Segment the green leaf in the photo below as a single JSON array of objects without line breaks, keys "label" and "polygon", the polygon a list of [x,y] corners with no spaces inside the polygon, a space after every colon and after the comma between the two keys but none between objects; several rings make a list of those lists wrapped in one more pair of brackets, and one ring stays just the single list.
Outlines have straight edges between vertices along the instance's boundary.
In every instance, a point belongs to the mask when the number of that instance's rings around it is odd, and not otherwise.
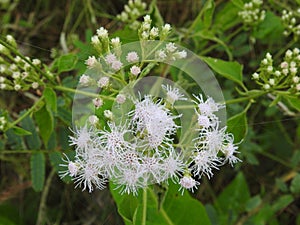
[{"label": "green leaf", "polygon": [[300,99],[299,97],[291,96],[285,96],[283,97],[287,100],[291,107],[292,107],[298,111],[300,111]]},{"label": "green leaf", "polygon": [[52,166],[55,170],[57,172],[58,172],[60,168],[59,164],[63,163],[62,162],[62,154],[58,151],[53,151],[49,153],[49,156],[50,162]]},{"label": "green leaf", "polygon": [[35,116],[36,122],[39,128],[39,132],[45,145],[46,147],[47,145],[47,144],[52,132],[53,132],[53,117],[51,113],[47,108],[46,106],[43,106],[40,110],[35,113]]},{"label": "green leaf", "polygon": [[35,191],[42,191],[44,185],[45,175],[45,157],[43,153],[33,153],[30,160],[31,172],[32,186]]},{"label": "green leaf", "polygon": [[261,197],[258,195],[255,196],[250,199],[249,200],[246,204],[246,209],[248,212],[252,210],[260,205],[262,201]]},{"label": "green leaf", "polygon": [[215,5],[214,6],[214,1],[210,0],[208,0],[203,7],[194,21],[189,29],[190,30],[196,31],[196,32],[204,29],[208,29],[210,26],[212,21]]},{"label": "green leaf", "polygon": [[216,208],[220,211],[219,213],[221,221],[222,221],[224,222],[219,224],[234,224],[234,222],[237,218],[240,213],[244,211],[248,202],[250,198],[250,195],[247,183],[242,172],[240,172],[235,178],[222,192],[218,197],[216,202],[215,203]]},{"label": "green leaf", "polygon": [[44,96],[47,107],[51,109],[53,112],[57,112],[57,102],[56,93],[53,91],[54,90],[48,87],[47,86],[44,90],[43,95]]},{"label": "green leaf", "polygon": [[[24,118],[21,123],[21,127],[26,130],[32,133],[29,135],[24,137],[27,145],[29,149],[34,150],[39,150],[41,147],[41,141],[38,134],[37,133],[35,125],[31,117],[28,116]],[[27,111],[23,111],[20,113],[20,117],[22,115]]]},{"label": "green leaf", "polygon": [[32,133],[31,132],[24,129],[20,127],[14,126],[13,129],[14,133],[20,136],[32,135]]},{"label": "green leaf", "polygon": [[54,63],[54,67],[56,67],[59,73],[70,71],[74,69],[76,65],[78,58],[75,54],[67,54],[59,57]]},{"label": "green leaf", "polygon": [[291,183],[290,189],[293,194],[299,194],[300,192],[300,175],[298,172],[295,177],[293,179]]},{"label": "green leaf", "polygon": [[142,192],[139,192],[139,196],[135,197],[131,195],[121,195],[115,190],[115,186],[112,184],[110,184],[111,191],[116,202],[118,206],[119,212],[124,219],[126,224],[134,224],[138,225],[142,224],[142,218],[146,215],[146,224],[153,225],[169,224],[176,225],[188,224],[191,225],[209,225],[211,224],[205,209],[203,205],[197,200],[192,198],[187,191],[182,195],[178,192],[179,186],[174,184],[170,182],[168,188],[164,201],[159,201],[158,195],[150,188],[147,189],[146,194],[146,213],[147,214],[143,214],[143,196],[145,197]]},{"label": "green leaf", "polygon": [[292,195],[288,194],[286,195],[284,195],[280,196],[272,206],[272,208],[274,211],[275,212],[279,211],[279,210],[283,209],[289,205],[294,200]]},{"label": "green leaf", "polygon": [[240,64],[236,62],[229,62],[218,59],[213,58],[209,57],[200,57],[203,61],[207,63],[214,71],[228,79],[229,79],[241,85],[243,85],[242,80],[242,74],[243,66]]},{"label": "green leaf", "polygon": [[227,120],[227,131],[233,134],[235,142],[239,142],[246,136],[248,129],[248,127],[246,113],[245,111],[235,115]]}]

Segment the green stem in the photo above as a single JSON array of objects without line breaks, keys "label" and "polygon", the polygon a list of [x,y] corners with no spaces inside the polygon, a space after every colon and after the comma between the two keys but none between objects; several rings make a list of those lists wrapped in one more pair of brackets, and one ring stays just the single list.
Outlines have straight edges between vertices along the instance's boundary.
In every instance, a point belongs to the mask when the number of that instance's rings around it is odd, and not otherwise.
[{"label": "green stem", "polygon": [[54,151],[52,150],[44,150],[40,149],[42,150],[0,150],[0,154],[26,154],[41,153],[49,153]]},{"label": "green stem", "polygon": [[39,107],[40,102],[42,102],[44,98],[43,96],[37,100],[32,107],[28,110],[21,116],[16,120],[10,124],[6,130],[7,130],[15,126],[16,125],[26,117],[32,113],[37,107],[38,105]]},{"label": "green stem", "polygon": [[267,93],[265,92],[262,92],[255,94],[244,97],[233,99],[225,101],[225,103],[226,105],[231,104],[243,102],[249,100],[262,96],[263,95]]},{"label": "green stem", "polygon": [[144,188],[143,191],[143,208],[142,221],[142,225],[146,225],[147,213],[147,188]]},{"label": "green stem", "polygon": [[97,98],[101,97],[101,98],[110,100],[114,100],[116,99],[110,96],[101,95],[93,93],[83,91],[76,89],[74,89],[62,86],[54,86],[55,89],[58,90],[67,92],[76,93],[91,97]]}]

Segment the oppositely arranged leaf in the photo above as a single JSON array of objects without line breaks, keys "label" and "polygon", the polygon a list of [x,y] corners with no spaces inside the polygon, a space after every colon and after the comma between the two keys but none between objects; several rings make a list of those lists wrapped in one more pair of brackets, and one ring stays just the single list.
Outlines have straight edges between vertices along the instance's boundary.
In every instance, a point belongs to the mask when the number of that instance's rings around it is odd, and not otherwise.
[{"label": "oppositely arranged leaf", "polygon": [[54,90],[48,87],[47,86],[44,90],[43,95],[45,99],[46,105],[49,108],[54,112],[57,112],[57,102],[56,93],[53,91]]},{"label": "oppositely arranged leaf", "polygon": [[248,127],[246,113],[245,111],[235,115],[227,120],[227,131],[233,134],[236,143],[241,141],[246,135],[248,130]]},{"label": "oppositely arranged leaf", "polygon": [[209,57],[201,57],[202,60],[208,64],[211,69],[228,79],[229,79],[241,85],[242,85],[242,74],[243,66],[240,64],[236,62],[229,62],[218,59],[216,59]]},{"label": "oppositely arranged leaf", "polygon": [[43,189],[45,177],[45,158],[44,154],[40,152],[41,153],[33,153],[30,160],[31,172],[32,186],[35,191],[40,191]]},{"label": "oppositely arranged leaf", "polygon": [[35,116],[36,122],[39,128],[39,133],[42,138],[45,145],[46,147],[47,145],[47,144],[52,132],[53,132],[53,117],[51,113],[47,108],[46,106],[43,106],[40,110],[35,113]]}]

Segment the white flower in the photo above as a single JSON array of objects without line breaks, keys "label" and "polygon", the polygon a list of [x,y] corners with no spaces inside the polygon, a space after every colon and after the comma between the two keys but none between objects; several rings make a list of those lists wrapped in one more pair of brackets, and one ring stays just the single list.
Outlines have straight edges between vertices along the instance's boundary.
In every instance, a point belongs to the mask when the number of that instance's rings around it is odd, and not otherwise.
[{"label": "white flower", "polygon": [[203,100],[203,98],[202,94],[199,94],[199,96],[194,96],[197,100],[197,102],[195,102],[197,105],[200,112],[200,114],[205,115],[209,117],[214,117],[214,113],[219,111],[219,109],[221,109],[225,107],[225,105],[218,103],[215,102],[213,98],[209,97],[208,97],[206,101]]},{"label": "white flower", "polygon": [[284,62],[281,63],[280,66],[283,70],[284,69],[288,68],[289,64],[288,63],[284,61]]},{"label": "white flower", "polygon": [[79,84],[84,85],[88,85],[90,81],[90,77],[87,75],[83,74],[80,78],[79,80]]},{"label": "white flower", "polygon": [[88,67],[89,68],[93,68],[97,62],[97,60],[95,56],[89,56],[87,60],[86,59],[85,63]]},{"label": "white flower", "polygon": [[109,110],[104,110],[104,115],[107,119],[112,120],[113,118],[113,113]]},{"label": "white flower", "polygon": [[269,73],[273,71],[273,67],[272,66],[268,66],[267,69],[267,70]]},{"label": "white flower", "polygon": [[117,59],[115,55],[116,54],[110,53],[106,55],[105,60],[106,63],[111,64],[116,61],[117,61]]},{"label": "white flower", "polygon": [[200,113],[197,113],[198,117],[197,119],[198,123],[198,125],[202,128],[210,128],[208,127],[213,126],[216,124],[213,124],[208,116],[199,114]]},{"label": "white flower", "polygon": [[280,71],[277,70],[274,72],[275,76],[279,77],[281,75]]},{"label": "white flower", "polygon": [[163,172],[164,172],[162,181],[166,180],[170,178],[174,182],[178,182],[178,181],[181,171],[182,173],[185,166],[185,164],[183,163],[180,155],[175,153],[175,150],[172,149],[169,156],[165,159],[163,161],[161,167]]},{"label": "white flower", "polygon": [[145,183],[142,178],[143,172],[143,171],[136,169],[128,169],[123,172],[123,173],[118,175],[116,178],[116,183],[118,184],[117,188],[121,188],[120,193],[122,194],[126,193],[127,194],[133,193],[131,194],[136,195],[138,194],[138,189],[140,188],[144,188],[146,184]]},{"label": "white flower", "polygon": [[111,43],[113,47],[118,47],[119,46],[121,42],[120,43],[120,38],[118,37],[113,38],[111,39]]},{"label": "white flower", "polygon": [[143,31],[141,35],[144,40],[147,40],[149,36],[149,32],[145,31]]},{"label": "white flower", "polygon": [[101,77],[98,81],[97,83],[100,88],[103,88],[108,87],[109,83],[109,77],[103,76],[105,77]]},{"label": "white flower", "polygon": [[39,86],[40,85],[36,82],[33,82],[31,86],[32,86],[33,89],[37,89]]},{"label": "white flower", "polygon": [[99,37],[105,39],[103,38],[108,38],[108,32],[105,28],[101,27],[98,29],[97,30],[97,34]]},{"label": "white flower", "polygon": [[165,60],[167,56],[164,50],[159,50],[157,51],[156,51],[155,55],[158,60]]},{"label": "white flower", "polygon": [[171,25],[167,23],[168,24],[166,24],[162,27],[162,31],[166,33],[168,33],[171,29]]},{"label": "white flower", "polygon": [[285,57],[291,58],[293,53],[289,48],[288,50],[287,50],[285,55],[287,56]]},{"label": "white flower", "polygon": [[299,91],[300,91],[300,84],[297,84],[296,86],[296,90]]},{"label": "white flower", "polygon": [[138,52],[132,51],[128,53],[126,57],[126,60],[131,63],[134,62],[135,62],[139,61],[139,57],[137,53]]},{"label": "white flower", "polygon": [[217,156],[216,155],[216,154],[210,151],[204,150],[200,150],[202,151],[196,151],[195,154],[192,159],[193,159],[193,163],[191,168],[193,172],[194,176],[196,176],[200,177],[204,174],[210,179],[213,175],[212,169],[219,169],[218,166],[221,162]]},{"label": "white flower", "polygon": [[94,130],[92,129],[88,129],[86,125],[85,126],[79,129],[75,129],[75,131],[71,131],[74,133],[74,136],[70,136],[70,146],[75,145],[77,151],[77,149],[81,150],[79,152],[85,151],[86,148],[93,142],[94,138]]},{"label": "white flower", "polygon": [[32,63],[37,66],[41,64],[41,61],[38,59],[34,59],[33,58]]},{"label": "white flower", "polygon": [[170,42],[171,43],[166,44],[166,50],[171,53],[175,52],[175,51],[177,48],[174,43]]},{"label": "white flower", "polygon": [[120,70],[122,68],[123,64],[121,61],[117,60],[113,62],[112,62],[111,66],[113,70],[114,69],[116,71]]},{"label": "white flower", "polygon": [[276,85],[275,84],[275,79],[271,78],[270,80],[269,78],[269,84],[272,86]]},{"label": "white flower", "polygon": [[182,195],[184,191],[184,189],[192,190],[190,191],[194,192],[194,189],[197,189],[197,185],[201,184],[190,176],[186,175],[185,175],[180,179],[179,183],[181,186],[179,190],[179,191],[182,190]]},{"label": "white flower", "polygon": [[97,35],[95,35],[91,37],[91,40],[92,44],[96,45],[100,43],[100,41]]},{"label": "white flower", "polygon": [[252,74],[253,79],[258,79],[259,78],[259,74],[256,72]]},{"label": "white flower", "polygon": [[270,85],[269,84],[265,84],[263,85],[264,89],[268,90],[269,88],[270,90]]},{"label": "white flower", "polygon": [[186,58],[187,56],[187,52],[184,50],[180,51],[178,51],[173,54],[172,58],[173,60]]},{"label": "white flower", "polygon": [[7,87],[7,85],[3,83],[0,84],[0,89],[3,90]]},{"label": "white flower", "polygon": [[123,94],[118,94],[116,97],[116,102],[119,104],[123,104],[126,100],[126,96]]},{"label": "white flower", "polygon": [[232,167],[233,165],[234,164],[238,162],[240,162],[243,160],[241,160],[233,154],[238,153],[240,152],[236,151],[238,148],[237,146],[233,144],[233,138],[232,141],[229,142],[223,146],[222,151],[225,155],[225,161],[229,160],[228,161]]},{"label": "white flower", "polygon": [[144,15],[144,22],[151,23],[151,19],[150,15],[146,15],[145,17]]},{"label": "white flower", "polygon": [[17,84],[14,86],[15,91],[16,90],[17,91],[21,89],[21,85]]},{"label": "white flower", "polygon": [[92,125],[96,125],[99,121],[99,118],[95,115],[91,115],[91,117],[90,115],[88,119],[89,121]]},{"label": "white flower", "polygon": [[21,75],[22,74],[18,71],[14,72],[12,74],[13,79],[19,79]]},{"label": "white flower", "polygon": [[300,81],[300,77],[296,76],[295,75],[292,79],[294,83],[298,83]]},{"label": "white flower", "polygon": [[0,83],[4,83],[6,79],[5,77],[0,76]]},{"label": "white flower", "polygon": [[140,67],[134,65],[134,67],[133,65],[130,69],[131,74],[135,75],[133,76],[138,76],[140,73],[141,72]]},{"label": "white flower", "polygon": [[166,101],[170,103],[173,107],[174,102],[180,100],[186,100],[188,99],[184,98],[184,95],[180,93],[178,88],[171,87],[170,85],[162,85],[162,88],[167,92],[167,96]]},{"label": "white flower", "polygon": [[150,31],[150,36],[153,38],[157,37],[159,35],[159,31],[157,27],[153,27]]},{"label": "white flower", "polygon": [[76,176],[77,175],[80,168],[79,169],[79,165],[72,161],[70,161],[70,160],[66,154],[64,154],[64,155],[66,159],[62,159],[64,163],[58,165],[62,167],[67,167],[67,170],[62,171],[61,169],[59,172],[60,179],[61,178],[63,178],[68,175],[72,177]]},{"label": "white flower", "polygon": [[103,100],[100,98],[95,98],[94,100],[93,98],[93,103],[94,105],[97,109],[103,105]]}]

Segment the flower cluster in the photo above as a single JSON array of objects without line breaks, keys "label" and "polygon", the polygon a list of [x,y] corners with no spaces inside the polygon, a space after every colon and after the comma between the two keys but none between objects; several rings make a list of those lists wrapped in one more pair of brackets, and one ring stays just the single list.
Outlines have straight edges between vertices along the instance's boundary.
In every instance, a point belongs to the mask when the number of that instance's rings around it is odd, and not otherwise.
[{"label": "flower cluster", "polygon": [[252,0],[249,2],[244,4],[243,10],[239,12],[238,13],[238,14],[242,19],[245,25],[246,24],[248,26],[254,26],[264,20],[265,16],[265,10],[261,10],[261,5],[262,7],[263,1],[261,0]]},{"label": "flower cluster", "polygon": [[298,68],[300,67],[300,51],[297,47],[292,50],[287,50],[283,59],[279,66],[274,66],[272,56],[270,53],[267,53],[265,58],[261,62],[260,68],[253,74],[252,73],[252,78],[261,86],[266,90],[288,90],[293,93],[300,92],[300,81],[299,72]]},{"label": "flower cluster", "polygon": [[0,119],[0,131],[3,131],[7,123],[7,121],[5,117],[3,116],[1,116]]},{"label": "flower cluster", "polygon": [[124,7],[124,11],[117,15],[117,19],[118,19],[125,23],[129,24],[129,27],[134,30],[137,30],[140,26],[141,23],[137,19],[143,15],[145,15],[146,11],[145,11],[147,6],[146,3],[145,3],[140,0],[129,0],[127,4]]},{"label": "flower cluster", "polygon": [[[283,10],[282,13],[281,19],[283,24],[285,28],[284,33],[282,33],[286,36],[290,36],[289,35],[293,34],[295,37],[300,36],[300,26],[299,22],[297,25],[297,20],[294,12],[292,11]],[[297,15],[298,13],[300,16],[300,7],[297,11]]]},{"label": "flower cluster", "polygon": [[[18,91],[22,90],[22,91],[30,89],[37,89],[41,86],[43,86],[44,79],[40,71],[45,67],[39,59],[32,59],[28,57],[24,57],[20,54],[21,55],[15,55],[16,51],[18,53],[16,41],[11,35],[6,35],[6,42],[11,48],[15,50],[14,52],[4,46],[5,45],[0,44],[0,53],[4,58],[0,57],[0,90],[13,90]],[[43,70],[43,73],[47,74],[47,77],[52,77],[52,74],[48,69],[45,73]]]},{"label": "flower cluster", "polygon": [[74,136],[70,137],[70,145],[75,146],[76,155],[74,160],[65,159],[65,163],[61,165],[67,169],[60,172],[61,177],[70,176],[76,185],[92,192],[94,188],[103,189],[107,181],[111,181],[120,189],[120,193],[137,194],[139,189],[147,187],[147,185],[157,183],[167,183],[169,179],[181,185],[180,190],[195,190],[200,183],[196,180],[205,175],[209,178],[213,175],[213,170],[228,162],[232,165],[240,160],[235,156],[237,147],[234,143],[233,135],[225,132],[226,127],[219,129],[219,121],[215,113],[225,106],[218,104],[211,97],[204,101],[202,95],[196,96],[195,112],[198,119],[197,126],[193,128],[198,134],[193,142],[192,151],[185,151],[176,147],[177,132],[180,127],[174,121],[182,115],[176,115],[167,108],[168,103],[173,103],[178,100],[187,101],[178,89],[168,86],[162,86],[167,91],[166,97],[155,100],[152,96],[148,95],[133,100],[134,109],[127,114],[128,118],[124,124],[117,123],[114,116],[107,120],[105,127],[96,130],[95,126],[88,127],[87,125],[74,131]]}]

